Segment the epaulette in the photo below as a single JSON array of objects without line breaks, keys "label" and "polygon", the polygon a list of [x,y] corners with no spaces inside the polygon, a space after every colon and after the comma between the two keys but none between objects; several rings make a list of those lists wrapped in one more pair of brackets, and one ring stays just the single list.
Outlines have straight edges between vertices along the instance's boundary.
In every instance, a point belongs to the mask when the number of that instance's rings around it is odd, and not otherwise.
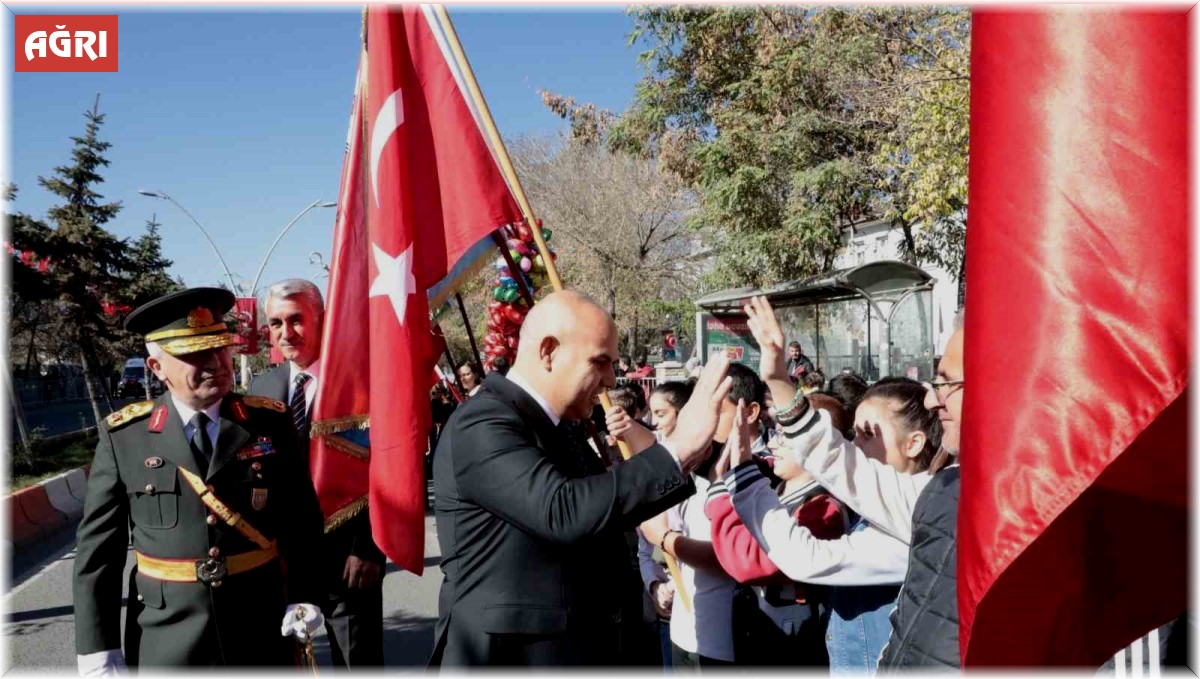
[{"label": "epaulette", "polygon": [[153,401],[143,401],[126,406],[120,410],[111,413],[106,419],[110,431],[111,431],[148,415],[153,409],[154,404]]},{"label": "epaulette", "polygon": [[247,405],[253,407],[270,409],[281,413],[286,412],[287,408],[285,404],[281,401],[273,399],[257,396],[247,395],[242,397],[243,402]]}]

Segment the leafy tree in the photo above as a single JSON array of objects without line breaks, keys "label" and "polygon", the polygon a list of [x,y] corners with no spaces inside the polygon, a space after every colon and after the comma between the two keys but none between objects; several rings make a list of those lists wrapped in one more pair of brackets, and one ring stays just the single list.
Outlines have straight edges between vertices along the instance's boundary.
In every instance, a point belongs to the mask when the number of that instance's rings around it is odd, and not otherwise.
[{"label": "leafy tree", "polygon": [[[574,135],[559,139],[523,138],[513,145],[514,164],[538,216],[552,229],[560,270],[567,287],[588,293],[608,310],[625,336],[626,351],[637,354],[652,336],[656,343],[664,315],[652,306],[659,300],[686,300],[696,291],[701,250],[698,236],[685,227],[686,217],[695,204],[692,194],[674,178],[661,171],[654,162],[626,154],[614,153],[595,141],[596,125],[572,125]],[[588,132],[580,138],[580,128]]]},{"label": "leafy tree", "polygon": [[[146,232],[137,238],[129,248],[129,268],[125,275],[126,282],[122,303],[131,308],[135,308],[165,294],[183,288],[182,284],[166,272],[173,263],[162,255],[162,238],[159,232],[161,224],[156,221],[156,215],[146,221]],[[144,354],[144,337],[123,331],[114,349],[117,358]],[[147,398],[152,398],[148,371],[144,384]]]},{"label": "leafy tree", "polygon": [[770,283],[811,275],[829,267],[841,244],[842,229],[859,222],[884,216],[905,230],[907,257],[960,270],[966,190],[969,13],[962,8],[914,7],[807,8],[791,6],[703,9],[674,6],[647,6],[634,9],[635,27],[629,43],[649,46],[639,58],[648,72],[639,84],[634,105],[609,127],[605,142],[610,148],[651,157],[697,192],[699,204],[689,223],[710,228],[710,242],[719,256],[718,277],[728,283]]}]

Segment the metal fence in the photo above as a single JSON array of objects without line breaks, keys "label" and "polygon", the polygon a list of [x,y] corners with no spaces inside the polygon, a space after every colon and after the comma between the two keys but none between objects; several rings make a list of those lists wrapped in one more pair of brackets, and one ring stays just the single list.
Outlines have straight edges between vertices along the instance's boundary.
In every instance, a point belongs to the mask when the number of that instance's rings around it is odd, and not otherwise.
[{"label": "metal fence", "polygon": [[62,376],[58,377],[49,376],[38,378],[13,378],[16,396],[25,407],[35,406],[57,401],[63,401],[86,398],[88,397],[84,376]]}]

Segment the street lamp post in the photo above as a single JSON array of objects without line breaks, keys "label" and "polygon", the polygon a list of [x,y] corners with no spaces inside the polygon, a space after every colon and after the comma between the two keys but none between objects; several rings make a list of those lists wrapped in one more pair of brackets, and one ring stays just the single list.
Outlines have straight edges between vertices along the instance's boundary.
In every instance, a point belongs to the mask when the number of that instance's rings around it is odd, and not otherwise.
[{"label": "street lamp post", "polygon": [[[283,228],[272,243],[263,259],[251,285],[250,296],[256,297],[258,284],[268,262],[276,247],[289,230],[306,214],[314,208],[329,208],[338,206],[336,202],[316,200],[305,208],[288,223]],[[242,353],[240,362],[242,382],[248,388],[250,377],[250,369],[247,355]]]},{"label": "street lamp post", "polygon": [[231,286],[231,290],[236,294],[240,294],[240,289],[235,282],[228,266],[212,238],[199,222],[176,200],[164,192],[160,191],[153,191],[141,189],[138,193],[145,196],[167,200],[180,209],[194,224],[206,238],[213,250],[222,266]]},{"label": "street lamp post", "polygon": [[[139,190],[138,194],[169,201],[181,210],[201,232],[209,243],[221,264],[235,295],[244,296],[241,287],[237,285],[228,266],[212,238],[199,222],[177,201],[169,195],[161,191]],[[326,208],[335,207],[337,203],[317,200],[305,208],[298,214],[283,228],[269,248],[251,285],[249,296],[255,296],[260,278],[271,255],[285,234],[306,214],[311,210],[318,207]],[[240,364],[243,389],[248,389],[250,378],[250,369],[247,355],[242,354]],[[252,325],[256,319],[251,320]],[[254,327],[252,331],[258,330]]]}]

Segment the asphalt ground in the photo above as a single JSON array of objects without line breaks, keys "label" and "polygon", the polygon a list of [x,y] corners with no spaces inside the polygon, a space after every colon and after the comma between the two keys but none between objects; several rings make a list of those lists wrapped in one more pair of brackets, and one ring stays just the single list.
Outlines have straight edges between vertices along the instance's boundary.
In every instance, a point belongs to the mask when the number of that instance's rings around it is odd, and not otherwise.
[{"label": "asphalt ground", "polygon": [[[0,659],[0,675],[15,671],[22,673],[74,673],[76,666],[73,619],[72,586],[75,538],[73,526],[48,540],[16,551],[12,556],[11,583],[7,584],[2,598],[4,617],[3,624],[4,652]],[[442,580],[439,551],[432,513],[427,513],[426,520],[424,575],[419,577],[401,570],[389,561],[384,579],[384,648],[388,672],[424,671],[433,643],[433,629],[437,615],[437,595]],[[331,665],[328,645],[323,630],[314,643],[318,665]],[[133,554],[130,550],[126,565],[126,576],[133,563]]]}]

